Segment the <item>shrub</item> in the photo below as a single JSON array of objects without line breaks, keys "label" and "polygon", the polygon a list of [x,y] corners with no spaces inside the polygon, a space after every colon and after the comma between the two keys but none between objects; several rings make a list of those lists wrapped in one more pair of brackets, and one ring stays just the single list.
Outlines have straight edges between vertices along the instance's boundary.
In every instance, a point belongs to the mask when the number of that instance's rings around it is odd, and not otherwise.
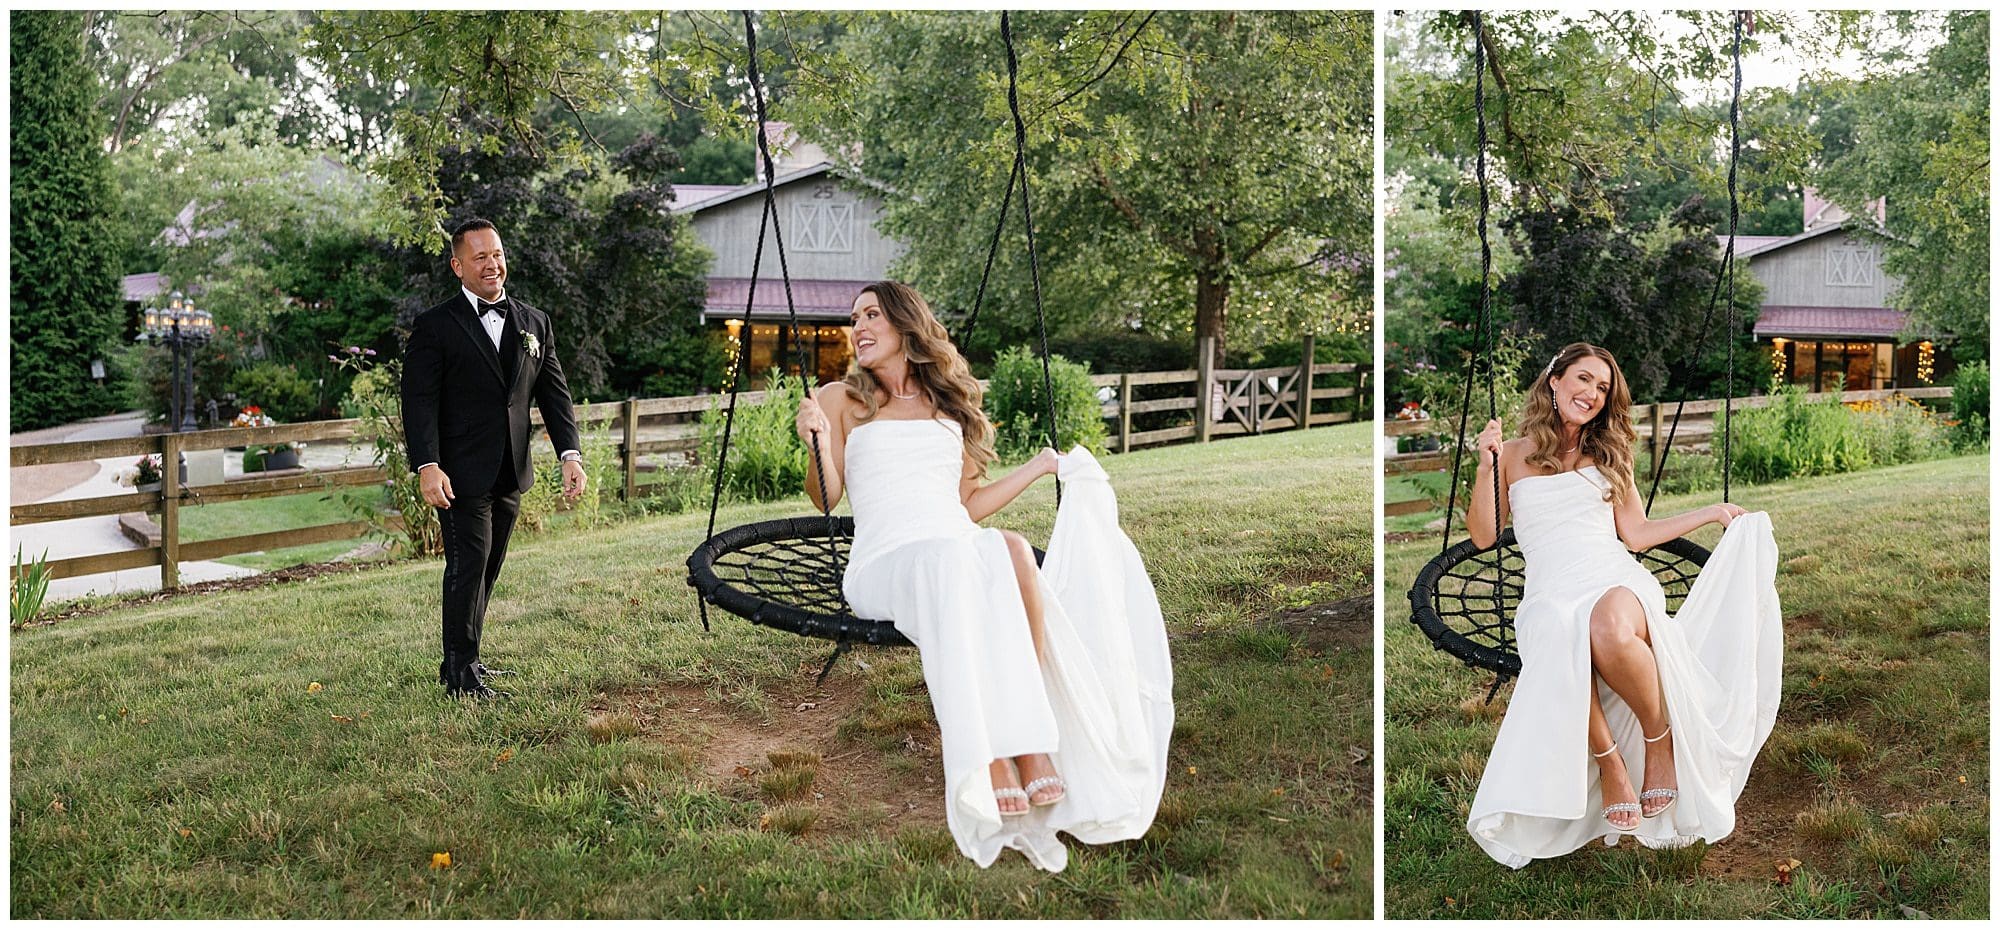
[{"label": "shrub", "polygon": [[1733,441],[1734,471],[1746,481],[1760,483],[1796,477],[1827,475],[1867,468],[1872,464],[1868,444],[1856,415],[1834,398],[1809,402],[1797,386],[1786,385],[1776,392],[1771,406],[1737,412]]},{"label": "shrub", "polygon": [[[806,392],[802,379],[772,370],[767,380],[766,396],[760,403],[737,406],[734,426],[729,431],[730,441],[722,491],[734,499],[757,501],[781,499],[803,493],[808,461],[807,447],[798,440],[794,427],[798,407]],[[714,464],[721,455],[721,440],[727,420],[728,395],[719,395],[702,422],[701,461],[708,464],[704,470],[712,479]]]},{"label": "shrub", "polygon": [[[551,517],[558,512],[573,513],[575,526],[588,527],[604,525],[609,519],[602,506],[603,495],[609,489],[623,486],[616,440],[610,434],[612,419],[579,423],[580,463],[585,471],[587,483],[585,492],[574,502],[564,499],[561,462],[545,460],[534,469],[534,485],[521,495],[516,525],[533,533],[547,531]],[[531,439],[531,444],[547,444],[545,439]]]},{"label": "shrub", "polygon": [[318,407],[315,386],[293,367],[266,360],[238,370],[229,380],[229,390],[236,394],[240,404],[254,404],[262,407],[280,422],[296,422],[313,419]]},{"label": "shrub", "polygon": [[1873,466],[1880,467],[1934,459],[1951,453],[1951,443],[1948,428],[1929,409],[1910,399],[1900,397],[1889,401],[1861,403],[1850,408]]},{"label": "shrub", "polygon": [[[413,555],[441,555],[442,539],[436,512],[421,496],[419,476],[412,472],[401,422],[400,360],[393,359],[376,366],[364,357],[355,357],[341,363],[355,374],[341,408],[346,416],[363,420],[358,434],[374,445],[374,463],[386,472],[390,510],[385,512],[372,500],[355,494],[342,498],[357,517],[375,523],[379,531],[406,544]],[[390,526],[387,518],[399,514],[402,518],[399,530]]]},{"label": "shrub", "polygon": [[[996,450],[1003,459],[1027,458],[1048,444],[1047,405],[1041,360],[1025,345],[1004,350],[996,360],[985,398],[985,409],[996,428]],[[1105,454],[1107,434],[1097,389],[1091,384],[1089,367],[1052,355],[1049,368],[1050,381],[1054,387],[1057,445],[1062,451],[1079,444],[1099,455]]]},{"label": "shrub", "polygon": [[1975,448],[1985,445],[1989,441],[1990,367],[1986,361],[1962,365],[1956,372],[1952,401],[1953,418],[1957,421],[1952,433],[1953,441],[1962,448]]}]

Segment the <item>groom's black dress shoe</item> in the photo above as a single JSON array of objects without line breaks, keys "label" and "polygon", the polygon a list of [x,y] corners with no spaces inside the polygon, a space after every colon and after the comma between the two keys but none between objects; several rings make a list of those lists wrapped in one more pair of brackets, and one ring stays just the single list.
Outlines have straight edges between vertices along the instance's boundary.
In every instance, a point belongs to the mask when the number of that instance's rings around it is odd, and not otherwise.
[{"label": "groom's black dress shoe", "polygon": [[483,680],[485,677],[515,676],[519,674],[512,670],[495,669],[487,666],[483,662],[474,661],[470,666],[471,670]]},{"label": "groom's black dress shoe", "polygon": [[440,666],[440,680],[445,686],[448,695],[455,697],[470,697],[481,700],[491,700],[512,697],[506,692],[496,690],[486,685],[476,670],[479,666],[477,662],[462,664],[454,661],[455,657],[448,656]]}]

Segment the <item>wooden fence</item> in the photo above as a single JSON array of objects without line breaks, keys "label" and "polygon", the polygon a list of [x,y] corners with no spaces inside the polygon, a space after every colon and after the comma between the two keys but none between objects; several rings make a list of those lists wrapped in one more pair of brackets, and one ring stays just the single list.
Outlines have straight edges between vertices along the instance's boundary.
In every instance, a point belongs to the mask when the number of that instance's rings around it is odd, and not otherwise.
[{"label": "wooden fence", "polygon": [[[48,561],[52,579],[158,565],[164,589],[179,586],[179,563],[361,537],[374,529],[369,521],[351,521],[193,542],[181,541],[180,510],[185,507],[384,484],[388,475],[373,465],[241,477],[219,484],[189,485],[180,468],[181,453],[291,442],[346,442],[360,438],[364,421],[349,419],[252,428],[227,428],[113,439],[10,446],[10,466],[23,467],[159,454],[163,475],[159,490],[11,506],[10,526],[140,512],[158,515],[159,545]],[[1350,422],[1366,415],[1368,365],[1303,363],[1297,366],[1244,370],[1210,369],[1094,375],[1093,385],[1113,389],[1102,407],[1112,450],[1121,452],[1152,445]],[[651,488],[639,482],[643,456],[699,452],[702,413],[727,400],[716,394],[578,405],[579,425],[607,424],[615,436],[622,480],[616,491],[622,500],[646,495]],[[766,392],[749,390],[739,395],[739,406],[760,403]],[[1209,396],[1210,417],[1197,417],[1198,397]],[[1306,339],[1303,358],[1311,360],[1311,338]],[[538,410],[532,423],[542,426]]]},{"label": "wooden fence", "polygon": [[[1676,429],[1673,425],[1676,403],[1635,405],[1632,410],[1633,424],[1641,442],[1645,443],[1651,466],[1656,468],[1665,448],[1664,440],[1671,432],[1675,449],[1684,449],[1708,444],[1715,433],[1716,422],[1725,402],[1721,399],[1688,400]],[[1889,400],[1900,397],[1918,401],[1950,399],[1952,387],[1937,387],[1816,393],[1804,395],[1811,402],[1836,397],[1843,403]],[[1452,463],[1448,451],[1425,451],[1405,453],[1386,453],[1383,458],[1384,475],[1391,476],[1413,472],[1448,469]],[[1455,430],[1456,421],[1414,420],[1388,420],[1383,423],[1383,435],[1392,438],[1426,434],[1438,429]],[[1426,498],[1416,501],[1389,502],[1384,511],[1391,516],[1427,510],[1432,506]],[[1738,410],[1766,407],[1775,400],[1770,394],[1734,399],[1733,406]],[[1467,442],[1484,423],[1484,417],[1467,424]],[[1448,443],[1456,437],[1440,435],[1442,443]]]}]

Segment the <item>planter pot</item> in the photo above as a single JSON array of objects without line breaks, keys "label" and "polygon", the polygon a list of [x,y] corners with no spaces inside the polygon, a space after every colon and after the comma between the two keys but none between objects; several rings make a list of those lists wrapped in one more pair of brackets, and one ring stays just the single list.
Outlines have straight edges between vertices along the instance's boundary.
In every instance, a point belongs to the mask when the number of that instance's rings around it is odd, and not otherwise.
[{"label": "planter pot", "polygon": [[271,452],[264,457],[264,470],[277,470],[298,468],[300,464],[299,455],[296,450],[288,448]]},{"label": "planter pot", "polygon": [[142,494],[149,493],[156,493],[160,491],[162,487],[161,482],[150,482],[152,483],[136,484],[135,491]]}]

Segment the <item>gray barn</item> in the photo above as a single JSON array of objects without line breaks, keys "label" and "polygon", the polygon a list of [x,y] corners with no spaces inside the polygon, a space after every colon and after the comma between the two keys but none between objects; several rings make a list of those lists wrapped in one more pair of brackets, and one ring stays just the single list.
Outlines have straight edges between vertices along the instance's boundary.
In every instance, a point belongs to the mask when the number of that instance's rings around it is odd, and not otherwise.
[{"label": "gray barn", "polygon": [[767,230],[750,319],[745,328],[745,314],[764,203],[762,180],[739,187],[677,187],[674,212],[689,215],[693,231],[715,254],[708,272],[704,320],[727,329],[755,379],[773,366],[796,372],[798,340],[804,341],[809,376],[823,382],[843,377],[852,358],[846,330],[852,302],[863,285],[887,278],[890,264],[904,252],[901,244],[876,230],[882,203],[867,180],[842,176],[831,161],[823,160],[801,167],[778,166],[775,197],[800,324],[796,334],[787,323],[786,293],[779,272],[774,234]]},{"label": "gray barn", "polygon": [[[1927,340],[1897,344],[1908,322],[1908,313],[1890,306],[1901,282],[1882,268],[1880,247],[1874,237],[1854,229],[1851,216],[1809,188],[1805,192],[1803,232],[1792,236],[1738,237],[1738,256],[1765,289],[1754,332],[1758,341],[1768,345],[1774,367],[1783,382],[1804,385],[1809,390],[1863,390],[1921,386],[1937,376],[1936,347]],[[1879,200],[1870,206],[1876,228],[1884,222],[1885,204]]]}]

